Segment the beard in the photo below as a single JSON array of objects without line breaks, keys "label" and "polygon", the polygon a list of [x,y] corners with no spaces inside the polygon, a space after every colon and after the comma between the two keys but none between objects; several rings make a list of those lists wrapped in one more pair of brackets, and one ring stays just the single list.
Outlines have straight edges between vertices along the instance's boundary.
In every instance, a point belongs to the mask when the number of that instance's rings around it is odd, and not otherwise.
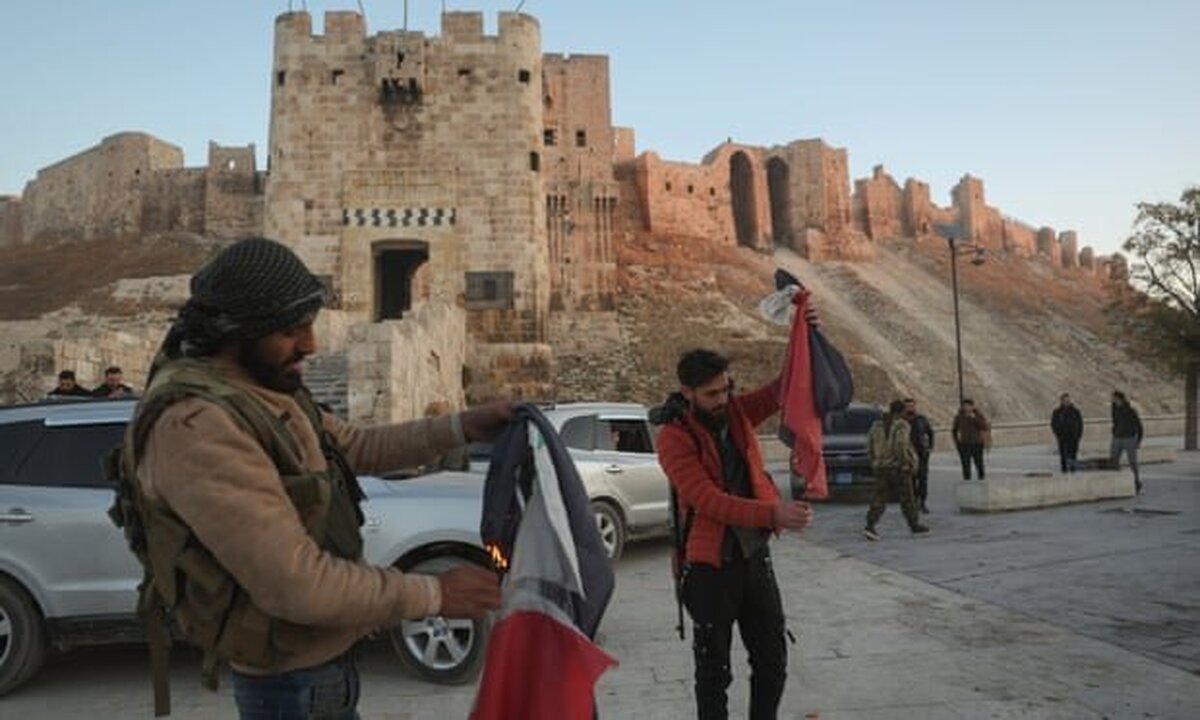
[{"label": "beard", "polygon": [[280,363],[274,363],[264,358],[259,350],[259,343],[255,340],[246,340],[241,343],[239,349],[239,362],[259,384],[271,390],[291,394],[298,390],[303,384],[301,372],[290,370],[289,366],[303,359],[305,354],[299,353]]},{"label": "beard", "polygon": [[728,423],[728,407],[724,406],[712,412],[696,407],[694,411],[699,421],[708,428],[715,431],[720,431],[724,430]]}]

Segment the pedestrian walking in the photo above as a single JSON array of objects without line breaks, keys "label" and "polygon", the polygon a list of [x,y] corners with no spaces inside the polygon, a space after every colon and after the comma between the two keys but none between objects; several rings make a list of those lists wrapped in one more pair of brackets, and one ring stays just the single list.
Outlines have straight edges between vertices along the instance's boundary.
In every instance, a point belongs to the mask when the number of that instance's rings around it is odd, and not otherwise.
[{"label": "pedestrian walking", "polygon": [[1084,426],[1082,416],[1077,407],[1073,405],[1071,398],[1068,393],[1063,393],[1060,397],[1060,405],[1052,412],[1051,421],[1051,428],[1056,438],[1060,460],[1060,468],[1062,473],[1075,472],[1077,467],[1077,458],[1079,445]]},{"label": "pedestrian walking", "polygon": [[1110,447],[1110,463],[1115,468],[1119,468],[1120,459],[1122,454],[1126,455],[1135,480],[1135,491],[1140,494],[1142,488],[1138,464],[1138,451],[1143,438],[1143,426],[1138,413],[1124,393],[1115,390],[1112,395],[1111,413],[1112,421],[1112,439]]},{"label": "pedestrian walking", "polygon": [[917,411],[915,398],[904,398],[904,418],[909,423],[912,444],[917,456],[918,463],[914,478],[914,493],[917,506],[921,513],[929,514],[929,510],[927,506],[929,461],[934,445],[934,431],[928,419]]},{"label": "pedestrian walking", "polygon": [[963,480],[971,480],[971,465],[973,461],[980,481],[985,479],[984,458],[985,447],[989,446],[991,429],[986,417],[977,409],[972,399],[963,399],[960,408],[952,424],[952,435],[961,461]]},{"label": "pedestrian walking", "polygon": [[928,533],[930,529],[920,523],[913,495],[913,476],[917,468],[917,456],[912,443],[910,425],[904,417],[905,403],[900,400],[894,400],[885,414],[873,424],[868,433],[868,454],[876,480],[875,492],[866,516],[866,526],[863,533],[868,540],[875,541],[879,540],[876,524],[883,514],[889,501],[898,500],[910,530],[914,535]]}]

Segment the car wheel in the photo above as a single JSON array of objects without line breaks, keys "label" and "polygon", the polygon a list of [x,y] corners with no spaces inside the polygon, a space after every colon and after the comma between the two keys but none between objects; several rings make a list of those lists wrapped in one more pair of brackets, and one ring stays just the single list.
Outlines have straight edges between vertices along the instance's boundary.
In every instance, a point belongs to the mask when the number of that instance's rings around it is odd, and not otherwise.
[{"label": "car wheel", "polygon": [[620,512],[609,503],[601,501],[593,501],[590,505],[603,546],[609,559],[615,561],[622,555],[626,537],[626,529]]},{"label": "car wheel", "polygon": [[40,614],[29,596],[16,584],[5,578],[0,578],[0,697],[6,694],[30,678],[41,666],[45,658],[47,647],[45,633]]},{"label": "car wheel", "polygon": [[[402,665],[418,678],[435,683],[447,685],[464,684],[474,680],[482,665],[484,650],[491,626],[490,615],[478,620],[464,619],[452,619],[437,616],[419,620],[405,621],[389,630],[389,638]],[[423,561],[406,571],[419,574],[437,575],[470,561],[454,556],[441,556]]]}]

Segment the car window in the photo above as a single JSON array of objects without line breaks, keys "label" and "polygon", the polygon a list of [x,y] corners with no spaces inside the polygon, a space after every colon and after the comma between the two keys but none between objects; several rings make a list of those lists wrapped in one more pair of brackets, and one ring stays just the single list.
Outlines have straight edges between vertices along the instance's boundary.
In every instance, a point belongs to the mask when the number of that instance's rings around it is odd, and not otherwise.
[{"label": "car window", "polygon": [[597,443],[598,449],[647,454],[653,454],[654,450],[648,424],[642,420],[632,419],[601,419],[597,422]]},{"label": "car window", "polygon": [[0,483],[11,483],[15,467],[25,456],[36,441],[37,437],[43,430],[44,426],[41,421],[36,420],[27,422],[11,423],[0,425]]},{"label": "car window", "polygon": [[570,448],[585,450],[593,450],[596,446],[595,437],[596,415],[587,415],[570,418],[563,425],[560,435],[565,445]]},{"label": "car window", "polygon": [[16,471],[15,484],[55,487],[112,487],[104,478],[101,466],[102,457],[110,450],[121,442],[125,426],[123,423],[49,427],[45,429],[30,452],[21,462]]}]

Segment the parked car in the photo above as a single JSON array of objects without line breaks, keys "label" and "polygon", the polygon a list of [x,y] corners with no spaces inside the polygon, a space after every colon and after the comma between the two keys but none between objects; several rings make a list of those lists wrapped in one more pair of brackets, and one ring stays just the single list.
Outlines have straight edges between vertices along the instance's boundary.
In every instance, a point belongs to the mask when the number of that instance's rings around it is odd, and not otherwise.
[{"label": "parked car", "polygon": [[[648,409],[642,405],[627,403],[568,403],[542,406],[541,410],[561,437],[575,463],[591,502],[591,506],[605,548],[611,560],[619,559],[628,540],[668,534],[669,529],[668,480],[657,460],[654,441],[655,432],[648,419]],[[468,446],[471,471],[481,475],[486,474],[491,452],[491,444],[476,442]]]},{"label": "parked car", "polygon": [[667,534],[669,530],[669,483],[656,455],[654,441],[655,434],[649,421],[647,407],[629,403],[571,403],[546,407],[542,411],[559,433],[575,462],[587,491],[605,549],[613,560],[619,558],[627,540]]},{"label": "parked car", "polygon": [[[135,404],[128,400],[82,400],[0,408],[0,697],[36,673],[51,646],[61,651],[80,645],[141,640],[143,635],[134,610],[142,570],[106,513],[113,501],[114,488],[103,479],[99,458],[120,441]],[[367,500],[363,503],[365,559],[372,564],[420,572],[437,572],[459,563],[489,564],[478,535],[482,488],[476,475],[450,472],[395,482],[372,477],[360,478]],[[404,623],[388,632],[400,663],[423,679],[440,683],[469,682],[479,669],[490,622],[436,618]]]},{"label": "parked car", "polygon": [[823,421],[823,453],[831,499],[849,500],[860,499],[870,495],[874,488],[874,478],[867,451],[867,436],[871,426],[882,414],[882,409],[875,404],[852,403],[847,409],[827,414]]}]

